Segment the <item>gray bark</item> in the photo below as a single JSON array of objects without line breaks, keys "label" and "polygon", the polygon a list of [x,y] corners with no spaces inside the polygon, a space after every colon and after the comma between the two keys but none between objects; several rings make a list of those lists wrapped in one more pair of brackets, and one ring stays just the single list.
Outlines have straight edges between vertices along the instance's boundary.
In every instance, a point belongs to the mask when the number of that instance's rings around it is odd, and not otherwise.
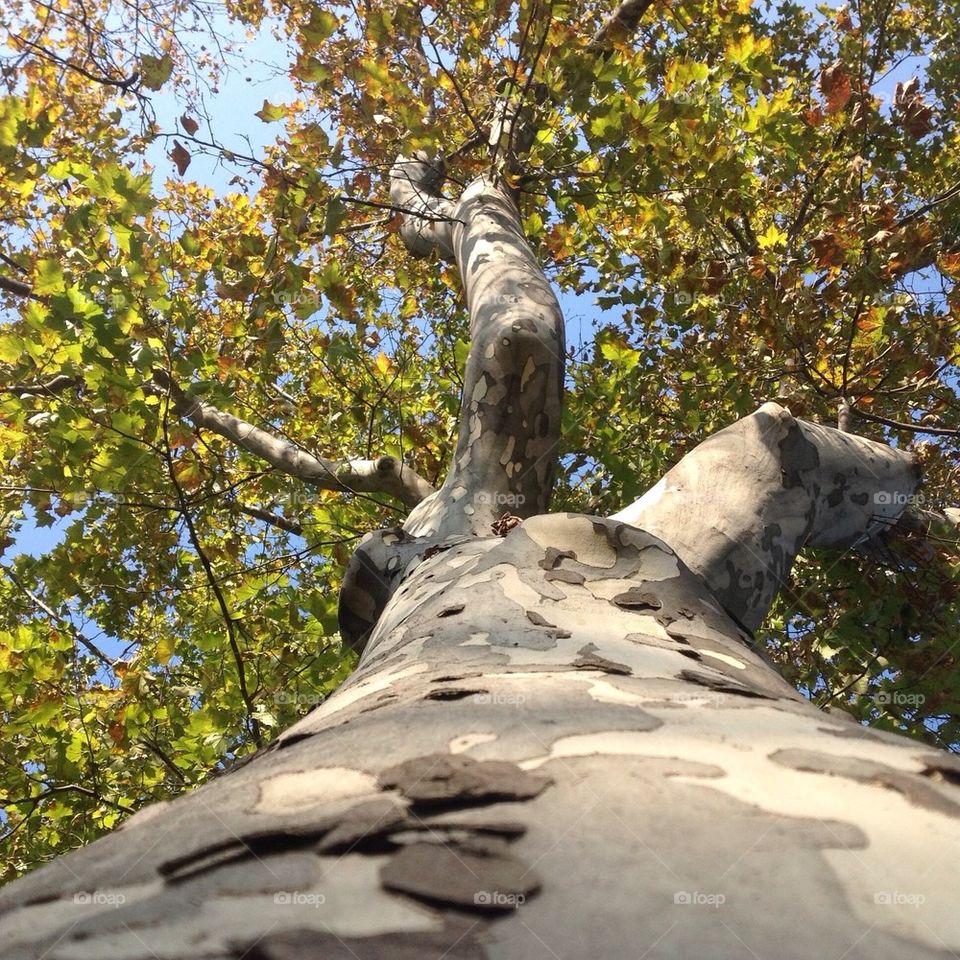
[{"label": "gray bark", "polygon": [[713,435],[668,472],[651,491],[614,516],[665,538],[694,572],[701,576],[730,613],[751,630],[759,626],[786,578],[798,551],[805,546],[833,549],[855,549],[894,525],[920,480],[919,469],[909,454],[852,434],[795,419],[784,407],[769,402],[752,415]]},{"label": "gray bark", "polygon": [[356,673],[321,706],[242,766],[176,801],[147,808],[111,835],[0,890],[0,932],[8,960],[404,958],[810,958],[933,960],[960,952],[960,922],[953,903],[960,824],[960,765],[954,757],[817,710],[786,683],[755,648],[751,634],[798,550],[805,545],[851,546],[896,514],[917,480],[910,458],[877,444],[798,420],[771,404],[693,450],[652,493],[614,519],[546,512],[559,427],[563,350],[560,310],[524,240],[511,196],[494,182],[476,181],[459,201],[442,201],[423,168],[405,164],[394,178],[405,207],[450,219],[413,223],[403,236],[415,251],[453,256],[462,273],[472,333],[456,454],[442,489],[415,508],[404,527],[369,536],[348,572],[342,632],[367,645]]},{"label": "gray bark", "polygon": [[955,758],[816,710],[773,672],[698,577],[660,540],[627,524],[572,514],[531,517],[503,538],[472,539],[420,561],[386,608],[356,674],[332,697],[249,763],[173,803],[147,808],[114,834],[0,891],[0,930],[8,960],[102,960],[106,958],[551,957],[871,958],[946,958],[960,947],[960,923],[953,905],[955,847],[960,840],[960,767]]}]

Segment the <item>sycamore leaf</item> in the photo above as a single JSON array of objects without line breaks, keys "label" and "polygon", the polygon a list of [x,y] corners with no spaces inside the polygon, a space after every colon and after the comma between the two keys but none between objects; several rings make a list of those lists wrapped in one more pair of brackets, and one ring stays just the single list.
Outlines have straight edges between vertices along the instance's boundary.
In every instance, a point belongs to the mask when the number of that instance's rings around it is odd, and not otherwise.
[{"label": "sycamore leaf", "polygon": [[934,129],[932,120],[933,114],[933,108],[926,104],[919,90],[919,79],[915,76],[905,84],[901,82],[897,83],[895,90],[894,106],[903,128],[915,139],[920,140]]},{"label": "sycamore leaf", "polygon": [[174,140],[174,146],[168,155],[177,167],[178,172],[181,176],[185,173],[191,162],[191,154],[176,140]]},{"label": "sycamore leaf", "polygon": [[826,100],[827,114],[834,114],[844,109],[852,96],[851,79],[844,69],[841,61],[837,60],[832,65],[821,72],[819,83],[820,90]]},{"label": "sycamore leaf", "polygon": [[265,123],[273,122],[282,119],[286,114],[286,108],[281,105],[275,105],[264,99],[262,108],[254,114]]},{"label": "sycamore leaf", "polygon": [[174,66],[172,58],[165,53],[162,57],[158,58],[151,55],[142,55],[140,63],[140,71],[144,86],[152,90],[160,90],[170,77]]},{"label": "sycamore leaf", "polygon": [[757,240],[758,246],[762,249],[769,249],[781,246],[786,243],[788,236],[787,232],[779,228],[775,223],[771,223],[765,232],[757,236]]},{"label": "sycamore leaf", "polygon": [[199,130],[199,123],[187,114],[185,112],[180,118],[180,123],[187,134],[193,135]]}]

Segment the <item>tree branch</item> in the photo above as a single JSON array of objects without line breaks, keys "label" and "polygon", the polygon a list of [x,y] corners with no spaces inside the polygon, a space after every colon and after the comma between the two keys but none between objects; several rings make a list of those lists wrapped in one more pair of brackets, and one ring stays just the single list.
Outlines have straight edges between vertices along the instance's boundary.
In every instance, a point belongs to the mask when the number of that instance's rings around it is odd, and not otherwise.
[{"label": "tree branch", "polygon": [[607,21],[600,28],[587,46],[587,52],[595,54],[602,54],[611,52],[615,44],[624,41],[633,35],[641,19],[652,4],[654,0],[623,0]]},{"label": "tree branch", "polygon": [[402,237],[413,252],[422,255],[434,246],[456,262],[463,284],[470,320],[471,343],[465,370],[458,440],[453,462],[441,490],[412,511],[403,530],[420,537],[465,535],[491,536],[492,524],[506,512],[526,518],[547,510],[559,439],[565,354],[563,316],[552,289],[525,238],[518,210],[508,189],[483,177],[474,181],[455,204],[438,196],[436,170],[423,157],[411,160],[400,157],[392,170],[391,195],[408,206],[417,198],[427,211],[446,210],[451,222],[441,226],[406,217]]},{"label": "tree branch", "polygon": [[187,529],[189,539],[197,553],[210,587],[214,595],[226,627],[228,641],[237,671],[239,690],[247,712],[247,726],[257,747],[262,747],[262,735],[259,722],[255,715],[255,707],[247,686],[245,670],[242,653],[236,638],[236,624],[219,583],[215,575],[210,561],[203,547],[191,515],[185,492],[177,479],[170,447],[167,425],[168,406],[164,412],[163,424],[165,445],[165,456],[169,477],[174,488]]},{"label": "tree branch", "polygon": [[31,285],[22,281],[0,275],[0,289],[8,292],[14,295],[24,297],[32,297],[32,289]]},{"label": "tree branch", "polygon": [[692,571],[702,577],[729,613],[751,630],[759,626],[785,580],[800,548],[807,546],[836,549],[857,548],[896,522],[919,481],[919,468],[909,454],[858,436],[795,419],[784,407],[769,402],[753,414],[714,434],[686,456],[638,501],[613,516],[666,540]]},{"label": "tree branch", "polygon": [[58,626],[67,630],[76,643],[82,646],[103,665],[112,669],[113,663],[98,647],[85,637],[67,620],[55,611],[28,588],[13,570],[4,565],[0,565],[0,569],[5,573],[18,589],[26,595],[36,607]]},{"label": "tree branch", "polygon": [[889,419],[881,416],[864,411],[855,406],[850,406],[851,412],[858,417],[873,422],[884,425],[896,430],[907,431],[915,433],[922,433],[937,436],[960,436],[960,429],[928,426],[918,423],[906,423]]},{"label": "tree branch", "polygon": [[434,488],[411,468],[392,457],[382,457],[374,460],[358,459],[334,461],[312,455],[289,441],[278,437],[239,418],[219,410],[180,388],[164,370],[154,370],[154,381],[169,394],[175,411],[198,427],[220,435],[286,473],[322,489],[361,493],[385,493],[395,496],[408,506],[414,506],[434,492]]},{"label": "tree branch", "polygon": [[290,520],[277,514],[266,511],[256,507],[241,504],[231,500],[227,503],[238,512],[245,514],[298,536],[304,535],[302,525],[295,521]]},{"label": "tree branch", "polygon": [[13,384],[5,386],[0,386],[0,392],[16,394],[22,396],[56,396],[71,388],[79,386],[83,381],[78,377],[60,374],[45,383],[29,384]]}]

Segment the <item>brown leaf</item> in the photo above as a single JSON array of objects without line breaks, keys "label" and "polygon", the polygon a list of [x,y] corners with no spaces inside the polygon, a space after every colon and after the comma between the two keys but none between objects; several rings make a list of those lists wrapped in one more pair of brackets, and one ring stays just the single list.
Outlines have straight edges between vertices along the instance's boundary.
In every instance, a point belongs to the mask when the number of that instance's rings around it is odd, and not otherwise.
[{"label": "brown leaf", "polygon": [[190,164],[192,159],[190,153],[176,140],[174,140],[174,146],[168,155],[176,166],[179,174],[183,176]]},{"label": "brown leaf", "polygon": [[193,135],[199,130],[199,123],[185,113],[180,118],[180,123],[187,134]]},{"label": "brown leaf", "polygon": [[819,267],[824,268],[831,266],[839,266],[843,264],[845,249],[839,235],[834,232],[824,232],[810,240]]},{"label": "brown leaf", "polygon": [[853,26],[849,11],[849,7],[845,5],[835,12],[835,20],[838,28],[846,32],[852,30]]},{"label": "brown leaf", "polygon": [[820,90],[826,100],[827,114],[834,114],[844,109],[852,95],[850,76],[844,70],[841,61],[837,60],[829,67],[822,71],[819,81]]},{"label": "brown leaf", "polygon": [[932,108],[926,104],[919,89],[919,79],[915,76],[905,84],[901,82],[896,85],[894,102],[895,108],[900,117],[903,128],[915,139],[919,140],[933,130],[932,116],[933,112]]},{"label": "brown leaf", "polygon": [[953,253],[951,254],[945,254],[940,261],[940,266],[943,271],[952,277],[956,278],[960,278],[960,253]]}]

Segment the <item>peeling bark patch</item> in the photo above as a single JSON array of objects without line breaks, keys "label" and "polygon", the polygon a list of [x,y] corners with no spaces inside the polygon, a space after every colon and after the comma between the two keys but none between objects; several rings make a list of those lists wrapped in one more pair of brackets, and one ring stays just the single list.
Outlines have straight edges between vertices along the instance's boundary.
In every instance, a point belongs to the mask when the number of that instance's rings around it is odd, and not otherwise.
[{"label": "peeling bark patch", "polygon": [[478,761],[461,754],[432,754],[407,761],[382,772],[378,780],[384,789],[396,789],[413,803],[434,804],[447,804],[455,802],[489,802],[511,800],[528,800],[539,795],[551,781],[528,773],[515,764],[507,761]]},{"label": "peeling bark patch", "polygon": [[[547,621],[542,615],[535,611],[528,610],[525,611],[527,619],[536,626],[542,627],[547,629],[549,637],[553,640],[570,638],[572,636],[571,632]],[[526,641],[519,645],[537,649],[548,649],[556,645],[553,643],[548,647]]]},{"label": "peeling bark patch", "polygon": [[456,615],[460,613],[464,610],[465,606],[462,602],[458,604],[454,604],[443,608],[435,614],[439,618],[443,618]]},{"label": "peeling bark patch", "polygon": [[468,697],[480,694],[486,694],[490,691],[483,689],[451,688],[445,688],[428,692],[422,699],[433,701],[452,701],[464,699]]},{"label": "peeling bark patch", "polygon": [[720,677],[716,677],[695,671],[685,669],[680,671],[678,679],[697,684],[718,692],[734,695],[739,695],[752,698],[775,699],[764,692],[747,687]]},{"label": "peeling bark patch", "polygon": [[638,587],[632,587],[628,591],[614,596],[612,601],[615,605],[624,609],[639,610],[647,609],[658,610],[662,607],[661,601],[651,592],[645,591]]},{"label": "peeling bark patch", "polygon": [[305,842],[323,835],[331,826],[333,819],[329,818],[319,822],[249,833],[217,843],[158,865],[157,872],[170,883],[181,882],[203,873],[210,872],[228,864],[247,859],[257,859],[275,854],[303,849]]},{"label": "peeling bark patch", "polygon": [[556,581],[563,582],[575,585],[582,585],[585,581],[585,577],[578,572],[569,570],[559,569],[549,570],[543,578],[548,581]]},{"label": "peeling bark patch", "polygon": [[472,925],[463,922],[449,921],[440,931],[399,931],[367,937],[342,937],[312,929],[295,930],[268,934],[252,945],[238,942],[231,943],[235,960],[383,960],[388,957],[392,960],[436,960],[441,957],[445,960],[483,960],[487,955],[483,946],[477,941]]},{"label": "peeling bark patch", "polygon": [[386,889],[406,894],[429,903],[449,905],[486,914],[514,910],[541,887],[540,879],[527,864],[507,850],[505,844],[489,841],[482,845],[474,843],[445,845],[426,843],[416,843],[403,848],[382,867],[380,873],[381,882]]},{"label": "peeling bark patch", "polygon": [[361,846],[365,852],[371,852],[371,848],[382,846],[385,835],[411,821],[405,809],[394,801],[386,798],[378,798],[353,807],[344,814],[339,824],[323,837],[315,849],[322,853],[342,853]]},{"label": "peeling bark patch", "polygon": [[524,835],[527,831],[527,825],[516,821],[505,821],[501,822],[476,820],[465,820],[458,816],[454,820],[448,813],[420,818],[412,829],[426,830],[441,829],[447,830],[454,829],[474,833],[489,834],[507,839],[517,838]]},{"label": "peeling bark patch", "polygon": [[312,732],[305,732],[303,733],[294,733],[288,736],[282,736],[276,741],[278,750],[287,749],[316,735]]},{"label": "peeling bark patch", "polygon": [[549,622],[539,613],[537,611],[527,610],[526,612],[526,616],[529,621],[535,625],[545,627],[556,628],[556,625]]},{"label": "peeling bark patch", "polygon": [[544,558],[539,562],[539,566],[545,570],[552,570],[560,563],[562,559],[571,559],[576,560],[576,553],[570,550],[559,550],[553,547],[547,547]]},{"label": "peeling bark patch", "polygon": [[850,757],[842,757],[801,749],[782,749],[770,755],[771,760],[783,766],[800,771],[843,777],[862,783],[879,785],[898,792],[910,803],[952,817],[960,817],[960,803],[954,802],[918,775],[901,771],[882,763]]},{"label": "peeling bark patch", "polygon": [[573,662],[573,666],[577,669],[592,670],[599,670],[606,673],[618,675],[632,675],[632,671],[630,667],[624,664],[615,662],[595,654],[591,653],[581,655]]},{"label": "peeling bark patch", "polygon": [[921,775],[929,778],[935,781],[946,782],[960,787],[960,758],[954,755],[947,755],[942,756],[930,755],[924,755],[918,758],[924,765]]}]

